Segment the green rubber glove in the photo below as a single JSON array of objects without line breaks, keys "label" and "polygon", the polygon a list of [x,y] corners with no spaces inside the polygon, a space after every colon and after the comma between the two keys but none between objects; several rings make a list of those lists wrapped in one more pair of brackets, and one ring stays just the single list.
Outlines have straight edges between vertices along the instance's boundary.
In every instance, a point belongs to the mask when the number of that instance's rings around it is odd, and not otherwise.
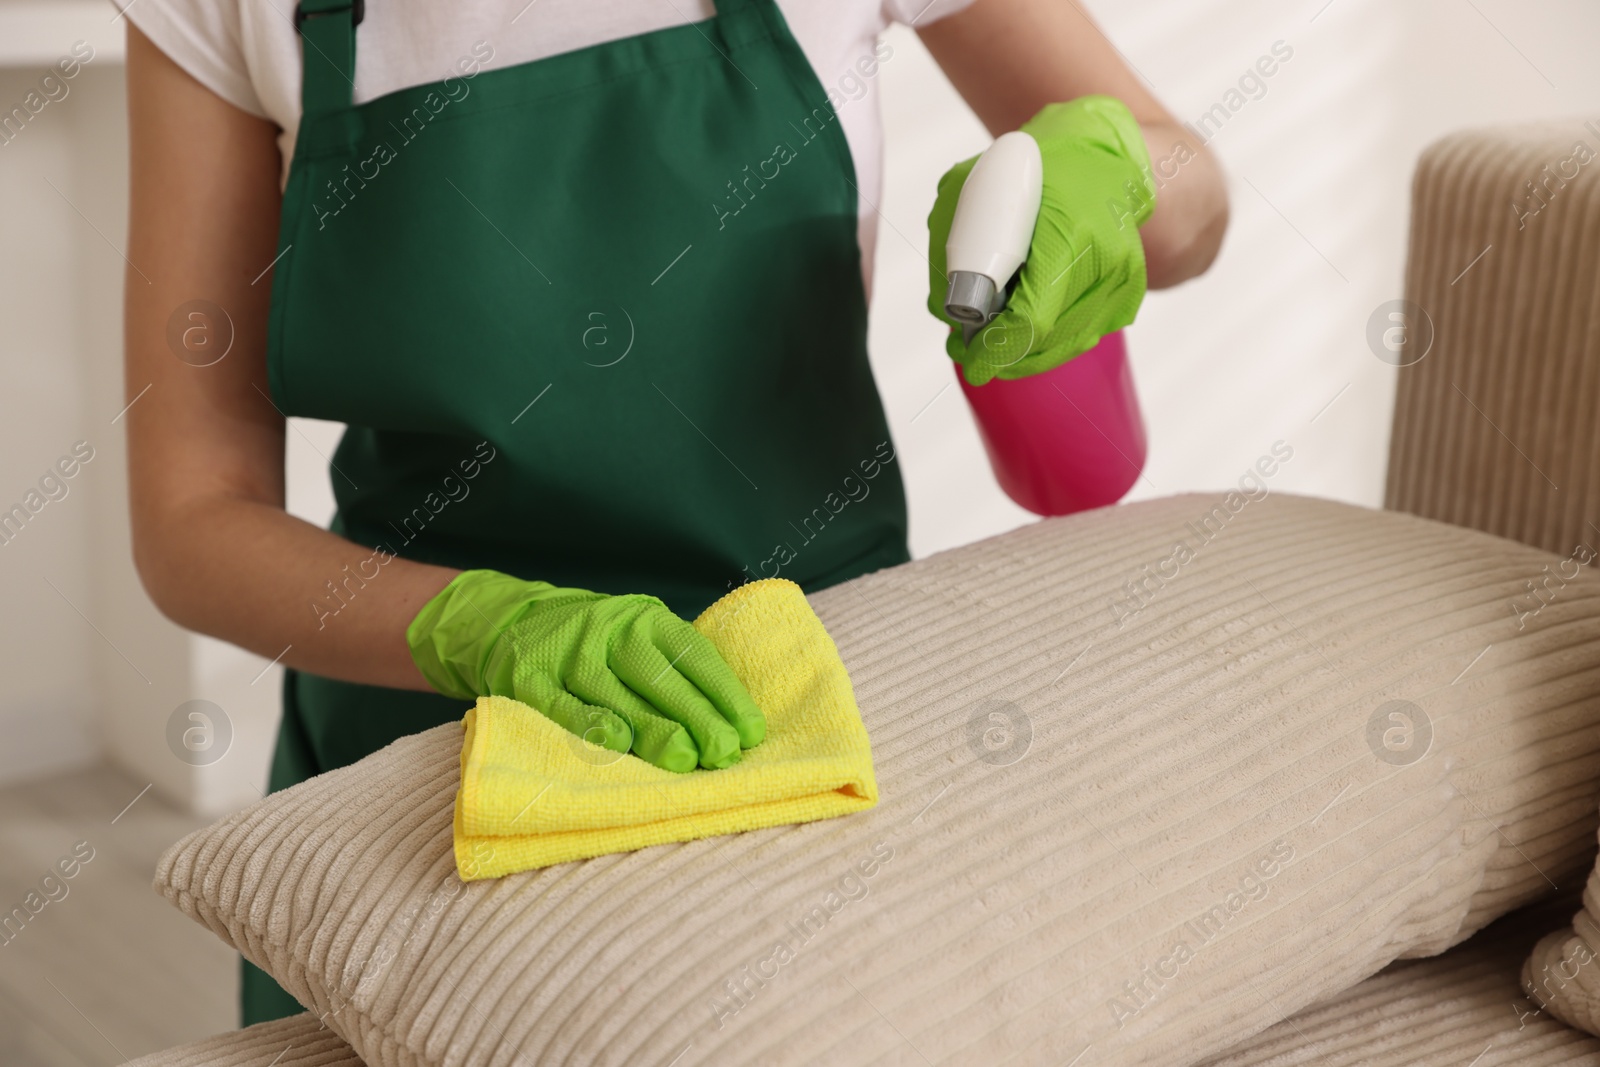
[{"label": "green rubber glove", "polygon": [[944,314],[946,246],[961,189],[977,157],[956,165],[940,180],[936,202],[929,217],[930,312],[953,327],[946,348],[972,385],[983,385],[995,377],[1014,379],[1050,370],[1095,346],[1102,336],[1132,323],[1146,291],[1145,259],[1138,230],[1155,206],[1155,190],[1147,148],[1138,124],[1124,104],[1109,96],[1088,96],[1046,107],[1020,128],[1039,143],[1043,164],[1042,204],[1027,257],[1005,309],[966,346],[960,326]]},{"label": "green rubber glove", "polygon": [[742,749],[757,746],[765,736],[765,717],[709,640],[651,595],[612,596],[518,579],[498,572],[478,569],[461,573],[420,611],[405,632],[415,664],[439,693],[465,700],[481,695],[505,695],[520,700],[583,739],[617,752],[630,752],[663,769],[680,772],[727,767],[739,761]]}]

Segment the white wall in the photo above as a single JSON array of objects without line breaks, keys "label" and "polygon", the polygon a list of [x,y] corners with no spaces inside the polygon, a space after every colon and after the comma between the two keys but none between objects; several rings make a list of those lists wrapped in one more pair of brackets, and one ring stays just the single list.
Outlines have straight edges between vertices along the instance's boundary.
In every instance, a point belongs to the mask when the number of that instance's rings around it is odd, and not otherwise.
[{"label": "white wall", "polygon": [[[0,1],[0,107],[8,112],[79,39],[92,45],[94,57],[0,154],[0,323],[0,511],[21,500],[48,466],[80,439],[94,448],[94,458],[69,483],[65,498],[48,503],[0,553],[0,595],[8,607],[0,634],[0,783],[110,756],[175,800],[211,813],[254,799],[276,722],[277,679],[270,673],[251,686],[266,662],[222,643],[186,634],[160,616],[145,597],[131,566],[128,540],[120,310],[126,236],[126,142],[123,23],[108,4],[83,0]],[[207,699],[222,707],[236,734],[229,754],[210,766],[196,766],[175,755],[167,740],[167,720],[180,703]]]},{"label": "white wall", "polygon": [[[24,168],[18,166],[19,143],[0,147],[0,201],[9,206],[0,217],[0,332],[7,357],[0,361],[0,510],[19,503],[47,469],[80,438],[104,445],[85,408],[85,369],[79,358],[80,322],[60,298],[80,271],[84,244],[72,238],[74,218],[69,205],[43,180],[47,175],[70,196],[75,186],[75,141],[67,107],[80,101],[69,96],[57,114],[41,114]],[[68,497],[48,504],[15,539],[0,547],[0,601],[8,606],[0,637],[6,683],[0,694],[0,778],[75,763],[95,751],[97,636],[73,611],[91,603],[93,585],[82,564],[90,552],[92,498],[101,466],[114,462],[101,453],[70,483]],[[18,101],[32,82],[28,76],[0,71],[0,101]],[[38,314],[40,308],[55,308],[56,314]]]},{"label": "white wall", "polygon": [[[1600,37],[1600,6],[1576,0],[1530,5],[1504,0],[1331,0],[1287,4],[1262,0],[1088,0],[1108,35],[1180,119],[1195,121],[1277,40],[1295,52],[1210,142],[1229,173],[1233,223],[1218,263],[1203,279],[1149,297],[1127,337],[1151,442],[1146,472],[1128,500],[1227,485],[1279,437],[1296,448],[1273,488],[1377,506],[1381,501],[1396,369],[1374,359],[1363,338],[1368,316],[1379,303],[1401,295],[1410,175],[1423,146],[1453,128],[1600,111],[1600,68],[1590,52]],[[913,549],[919,556],[1033,520],[995,487],[963,399],[942,362],[941,329],[926,312],[926,217],[938,173],[988,143],[986,135],[908,31],[894,31],[895,54],[878,80],[889,135],[872,327],[873,356],[911,492]]]},{"label": "white wall", "polygon": [[[0,313],[0,511],[22,502],[49,468],[82,439],[95,449],[94,459],[66,484],[67,496],[47,503],[10,542],[0,546],[0,601],[8,605],[0,636],[0,781],[80,763],[98,754],[104,642],[89,620],[98,619],[96,577],[87,564],[94,556],[96,522],[109,471],[118,461],[108,420],[117,410],[94,411],[90,395],[93,370],[84,356],[100,325],[83,314],[82,299],[104,300],[116,282],[97,269],[96,237],[72,206],[84,200],[87,151],[106,106],[116,107],[119,56],[113,51],[72,81],[66,98],[47,105],[20,137],[0,150]],[[103,30],[106,16],[57,20],[39,7],[1,8],[0,51],[10,62],[0,65],[0,105],[7,111],[33,87],[42,69],[68,49],[75,37]],[[106,224],[121,227],[120,215],[113,215]],[[132,671],[124,682],[145,683]]]},{"label": "white wall", "polygon": [[[1234,219],[1220,262],[1206,279],[1150,297],[1128,336],[1152,444],[1146,472],[1132,499],[1228,484],[1278,437],[1296,448],[1274,487],[1374,505],[1380,501],[1395,370],[1373,358],[1363,339],[1368,313],[1400,292],[1411,165],[1426,142],[1455,127],[1600,110],[1600,70],[1588,52],[1600,37],[1600,7],[1578,0],[1519,6],[1507,0],[1331,0],[1286,5],[1258,0],[1091,2],[1113,40],[1181,118],[1199,117],[1278,39],[1295,49],[1259,99],[1242,106],[1212,142],[1230,173]],[[258,657],[176,630],[147,604],[128,562],[122,441],[119,327],[126,174],[120,74],[121,25],[98,0],[0,0],[0,104],[8,105],[76,38],[90,39],[99,54],[68,97],[0,153],[0,464],[0,502],[9,507],[74,440],[92,441],[97,458],[0,556],[0,679],[0,782],[110,755],[173,797],[210,812],[248,802],[265,782],[281,672]],[[909,485],[914,550],[919,556],[1032,520],[996,488],[941,346],[941,328],[926,314],[925,218],[939,173],[986,143],[986,136],[908,31],[893,31],[894,57],[870,85],[883,107],[889,140],[871,335],[873,358]],[[338,427],[298,421],[289,438],[291,510],[319,522],[332,512],[324,461]],[[164,731],[173,708],[198,697],[222,706],[236,733],[227,757],[196,768],[172,755]]]}]

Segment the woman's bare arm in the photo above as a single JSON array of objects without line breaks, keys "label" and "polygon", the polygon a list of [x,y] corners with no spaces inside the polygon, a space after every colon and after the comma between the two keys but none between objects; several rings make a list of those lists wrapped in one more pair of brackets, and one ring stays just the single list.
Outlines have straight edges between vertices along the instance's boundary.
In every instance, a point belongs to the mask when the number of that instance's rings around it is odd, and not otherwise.
[{"label": "woman's bare arm", "polygon": [[[457,572],[393,558],[370,580],[345,582],[351,572],[373,573],[372,551],[286,514],[284,492],[285,421],[268,399],[265,348],[271,273],[262,274],[275,255],[280,202],[276,126],[227,104],[184,72],[131,25],[128,52],[131,159],[130,231],[125,314],[126,400],[140,396],[127,413],[134,560],[148,593],[163,612],[179,624],[275,658],[295,668],[354,682],[427,690],[411,658],[403,632],[420,607]],[[167,344],[168,321],[177,308],[200,298],[224,308],[235,330],[232,348],[220,362],[201,368],[183,360]],[[312,607],[315,601],[330,603],[327,582],[339,584],[345,602],[336,615]]]},{"label": "woman's bare arm", "polygon": [[1142,126],[1152,162],[1165,161],[1155,210],[1142,228],[1149,288],[1170,287],[1207,270],[1217,253],[1228,221],[1227,190],[1213,156],[1144,87],[1093,21],[1072,0],[977,0],[961,12],[919,28],[920,37],[966,101],[994,134],[1016,129],[1047,104],[1090,94],[1110,95],[1124,102]]}]

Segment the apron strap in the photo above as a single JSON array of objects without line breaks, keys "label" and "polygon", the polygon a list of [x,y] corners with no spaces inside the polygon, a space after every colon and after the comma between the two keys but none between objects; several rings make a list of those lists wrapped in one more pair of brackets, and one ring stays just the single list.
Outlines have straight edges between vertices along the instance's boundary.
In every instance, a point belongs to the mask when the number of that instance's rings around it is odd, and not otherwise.
[{"label": "apron strap", "polygon": [[308,116],[349,109],[353,102],[355,59],[355,28],[364,18],[364,0],[300,0],[296,9],[294,21],[303,43],[302,112]]},{"label": "apron strap", "polygon": [[783,27],[784,21],[776,7],[775,0],[714,0],[715,18],[719,34],[725,42],[731,46],[738,47],[773,35],[775,27]]},{"label": "apron strap", "polygon": [[738,69],[738,63],[733,57],[747,46],[755,45],[759,48],[775,47],[794,86],[807,98],[817,93],[816,106],[831,106],[823,103],[824,94],[818,92],[822,87],[808,59],[795,38],[776,0],[714,0],[716,33],[727,47],[722,57]]}]

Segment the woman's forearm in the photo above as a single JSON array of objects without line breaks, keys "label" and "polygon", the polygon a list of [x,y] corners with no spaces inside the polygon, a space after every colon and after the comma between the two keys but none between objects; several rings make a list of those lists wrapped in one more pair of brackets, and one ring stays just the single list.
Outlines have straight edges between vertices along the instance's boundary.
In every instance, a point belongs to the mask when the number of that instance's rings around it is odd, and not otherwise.
[{"label": "woman's forearm", "polygon": [[244,498],[216,497],[195,498],[159,517],[147,516],[136,538],[136,559],[147,590],[159,608],[180,625],[230,642],[291,667],[347,681],[409,689],[430,688],[410,658],[404,630],[423,605],[449,582],[457,571],[407,560],[356,544],[285,513],[280,507]]},{"label": "woman's forearm", "polygon": [[270,659],[337,679],[397,687],[428,688],[410,657],[403,633],[423,603],[447,584],[454,571],[380,555],[285,513],[285,420],[270,398],[264,351],[279,210],[277,127],[228,105],[176,66],[134,27],[128,28],[128,55],[131,199],[125,312],[128,461],[133,553],[140,576],[156,605],[181,625],[240,645]]},{"label": "woman's forearm", "polygon": [[1175,121],[1141,123],[1157,188],[1156,207],[1140,231],[1145,254],[1148,288],[1155,289],[1171,287],[1205,272],[1217,256],[1228,223],[1229,211],[1223,176],[1214,158],[1186,127]]}]

